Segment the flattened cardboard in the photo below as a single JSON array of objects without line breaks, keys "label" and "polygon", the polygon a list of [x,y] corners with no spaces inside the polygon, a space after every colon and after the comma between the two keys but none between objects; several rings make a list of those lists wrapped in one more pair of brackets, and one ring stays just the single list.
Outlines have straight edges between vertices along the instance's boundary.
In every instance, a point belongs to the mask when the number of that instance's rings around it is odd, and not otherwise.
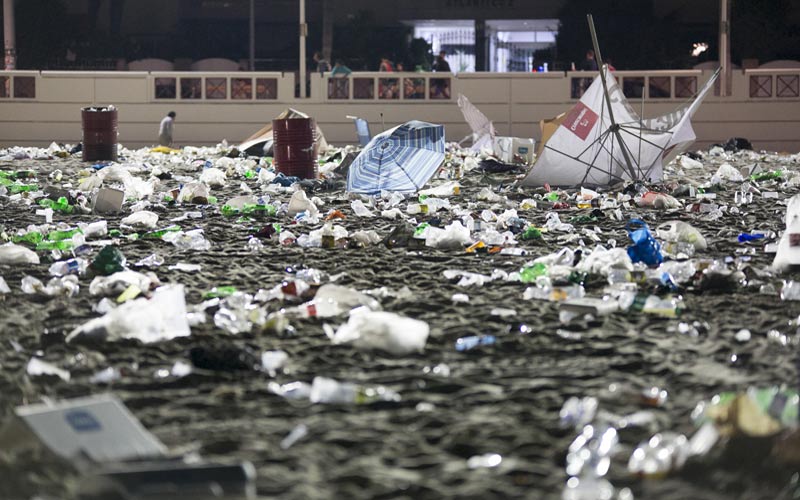
[{"label": "flattened cardboard", "polygon": [[100,463],[136,459],[149,459],[165,457],[167,450],[166,446],[145,429],[141,424],[114,395],[105,394],[68,400],[54,404],[40,404],[16,407],[15,412],[16,416],[0,430],[0,449],[7,451],[40,445],[66,460],[72,460],[88,458],[91,462]]}]

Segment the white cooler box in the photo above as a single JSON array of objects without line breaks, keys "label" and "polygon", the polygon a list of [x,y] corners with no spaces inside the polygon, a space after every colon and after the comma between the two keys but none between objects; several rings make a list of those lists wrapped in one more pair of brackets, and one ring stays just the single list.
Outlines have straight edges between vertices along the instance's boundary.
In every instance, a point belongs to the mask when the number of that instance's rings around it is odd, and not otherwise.
[{"label": "white cooler box", "polygon": [[533,163],[535,148],[535,141],[531,139],[512,137],[495,137],[493,144],[494,153],[501,162],[513,164],[524,164],[529,165]]}]

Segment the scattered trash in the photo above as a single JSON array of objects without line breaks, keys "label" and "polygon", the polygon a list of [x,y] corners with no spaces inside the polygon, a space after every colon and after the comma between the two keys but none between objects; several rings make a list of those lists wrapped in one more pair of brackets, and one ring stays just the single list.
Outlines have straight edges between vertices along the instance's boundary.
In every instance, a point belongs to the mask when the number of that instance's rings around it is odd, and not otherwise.
[{"label": "scattered trash", "polygon": [[[799,156],[748,150],[745,142],[679,155],[686,144],[658,144],[652,170],[594,169],[556,154],[547,138],[527,183],[518,183],[535,157],[533,141],[498,137],[486,116],[472,151],[445,142],[441,127],[412,121],[375,137],[367,148],[326,148],[313,165],[317,178],[304,179],[279,172],[259,144],[253,157],[227,146],[134,151],[119,147],[119,161],[72,166],[69,145],[0,149],[0,205],[6,215],[0,223],[0,299],[8,314],[0,316],[8,356],[0,360],[8,372],[21,374],[25,399],[58,390],[91,391],[108,387],[151,387],[134,409],[148,414],[163,400],[160,385],[174,392],[176,406],[202,380],[214,380],[213,400],[248,415],[259,405],[239,405],[252,391],[241,392],[244,379],[269,392],[267,419],[279,415],[292,425],[268,431],[289,457],[299,443],[348,444],[350,428],[339,435],[326,426],[332,413],[366,412],[375,417],[375,432],[354,434],[359,440],[386,435],[383,419],[396,422],[394,411],[409,411],[420,419],[414,430],[430,445],[462,457],[448,466],[479,477],[508,469],[514,487],[530,485],[527,473],[511,466],[520,455],[550,475],[553,463],[520,446],[504,451],[484,444],[472,423],[491,421],[504,407],[490,407],[499,398],[537,409],[544,437],[560,439],[570,433],[563,498],[632,499],[631,490],[612,483],[623,477],[655,479],[675,474],[691,460],[703,460],[715,479],[733,474],[712,450],[731,453],[752,438],[763,445],[769,466],[800,463],[796,391],[784,387],[752,388],[753,366],[786,368],[800,341],[792,309],[800,296],[800,284],[789,271],[800,264]],[[251,482],[244,467],[174,461],[153,465],[137,460],[95,468],[80,488],[113,480],[134,496],[154,485],[185,485],[192,474],[232,475],[231,485]],[[225,419],[241,423],[239,414],[202,410],[221,421],[200,445],[227,457],[243,442]],[[568,113],[552,124],[563,141],[594,126]],[[680,418],[699,388],[720,386],[736,392],[709,393],[693,414],[694,432]],[[464,418],[445,438],[433,434],[457,407]],[[748,324],[720,323],[720,318],[737,314],[750,318]],[[692,497],[682,475],[676,476],[677,494]],[[495,423],[509,429],[518,418],[511,412]],[[124,432],[107,449],[125,448]],[[594,380],[593,384],[565,384],[564,373],[573,380]],[[52,432],[73,424],[61,416]],[[171,418],[147,422],[175,426]],[[79,413],[78,425],[92,424]]]},{"label": "scattered trash", "polygon": [[157,342],[190,335],[190,330],[187,321],[183,285],[167,285],[156,290],[151,299],[141,298],[126,302],[102,316],[91,320],[70,332],[66,338],[67,342],[82,338],[91,338],[110,341],[122,338],[130,338],[139,340],[144,343]]},{"label": "scattered trash", "polygon": [[350,343],[359,348],[381,350],[397,356],[423,351],[429,334],[429,326],[425,322],[391,313],[380,311],[371,311],[364,308],[359,308],[351,312],[348,322],[337,329],[331,340],[336,344]]}]

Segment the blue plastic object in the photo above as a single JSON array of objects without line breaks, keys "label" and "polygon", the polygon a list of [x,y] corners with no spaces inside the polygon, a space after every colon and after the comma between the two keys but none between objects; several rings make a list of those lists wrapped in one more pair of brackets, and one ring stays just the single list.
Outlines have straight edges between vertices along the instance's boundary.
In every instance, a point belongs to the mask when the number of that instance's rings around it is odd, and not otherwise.
[{"label": "blue plastic object", "polygon": [[455,343],[455,349],[462,352],[473,349],[479,346],[496,344],[496,337],[492,335],[483,335],[481,336],[470,336],[457,339]]},{"label": "blue plastic object", "polygon": [[738,235],[738,240],[740,243],[743,242],[753,241],[765,238],[765,234],[754,234],[742,233]]},{"label": "blue plastic object", "polygon": [[661,244],[652,236],[646,223],[640,219],[631,219],[626,225],[626,229],[633,244],[627,250],[628,255],[633,263],[642,262],[651,267],[656,267],[662,263],[664,259],[661,250]]}]

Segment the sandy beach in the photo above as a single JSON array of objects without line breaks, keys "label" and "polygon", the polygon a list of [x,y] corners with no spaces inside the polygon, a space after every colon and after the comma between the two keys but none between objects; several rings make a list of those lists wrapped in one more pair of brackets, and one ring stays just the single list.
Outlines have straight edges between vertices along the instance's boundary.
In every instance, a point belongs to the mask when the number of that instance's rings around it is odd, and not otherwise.
[{"label": "sandy beach", "polygon": [[[549,212],[575,227],[573,232],[548,231],[536,240],[516,240],[527,256],[380,243],[363,247],[307,248],[262,237],[263,248],[247,242],[259,230],[276,222],[299,236],[320,228],[326,221],[307,224],[281,212],[247,219],[222,215],[220,207],[247,188],[259,196],[270,186],[229,169],[226,187],[211,189],[217,204],[165,203],[163,195],[201,174],[203,163],[183,161],[180,155],[152,155],[135,176],[147,180],[155,166],[173,175],[158,182],[147,209],[159,215],[158,229],[177,223],[184,230],[202,228],[210,249],[183,251],[162,239],[124,238],[134,231],[119,228],[134,202],[127,200],[118,214],[54,214],[53,223],[71,227],[104,219],[123,236],[112,238],[132,270],[155,273],[162,284],[183,284],[190,312],[213,287],[232,286],[251,295],[271,289],[305,269],[320,270],[323,280],[373,295],[384,310],[427,322],[431,331],[423,352],[397,355],[332,344],[323,327],[346,323],[347,314],[329,318],[289,318],[292,329],[230,333],[214,324],[215,306],[206,309],[206,321],[191,325],[191,336],[148,344],[133,340],[64,342],[69,332],[99,314],[92,310],[102,297],[89,294],[90,275],[79,276],[80,292],[72,297],[22,293],[20,282],[28,275],[47,283],[51,252],[40,251],[41,264],[0,264],[0,274],[12,291],[0,296],[0,417],[8,417],[18,405],[106,392],[115,393],[152,433],[172,449],[198,452],[208,459],[251,461],[256,467],[258,496],[267,498],[560,498],[566,481],[565,458],[577,431],[559,424],[559,412],[567,398],[593,396],[603,411],[619,416],[648,411],[647,424],[617,428],[619,437],[606,478],[618,490],[642,499],[790,499],[797,469],[744,442],[718,446],[662,478],[640,479],[625,469],[633,448],[657,432],[694,433],[691,411],[720,392],[782,385],[797,388],[797,324],[800,302],[780,300],[782,280],[800,279],[796,272],[779,274],[769,270],[774,255],[763,250],[785,230],[783,201],[797,193],[798,156],[702,151],[700,169],[669,165],[663,183],[651,189],[675,193],[683,206],[673,210],[621,205],[622,220],[613,218],[614,209],[578,209],[574,189],[559,192],[568,209],[554,210],[543,189],[519,188],[514,184],[519,172],[499,173],[444,169],[431,185],[458,180],[461,193],[448,198],[452,209],[407,217],[445,227],[454,219],[453,205],[470,211],[477,220],[485,209],[498,215],[511,208],[529,225],[544,227]],[[688,222],[705,236],[709,247],[693,255],[693,262],[715,261],[746,276],[742,283],[692,279],[679,286],[682,312],[674,318],[629,311],[561,322],[557,302],[523,299],[528,284],[501,278],[466,287],[444,273],[452,269],[490,276],[518,272],[535,258],[568,248],[628,247],[625,223],[636,216],[654,228],[668,219]],[[77,480],[76,473],[60,463],[29,454],[0,456],[0,498],[31,498],[38,494],[61,498]],[[274,393],[269,383],[311,382],[317,376],[392,389],[401,399],[360,404],[315,404],[306,399],[291,400]],[[349,231],[372,230],[383,240],[404,221],[380,217],[381,207],[370,206],[376,217],[356,217],[340,176],[305,191],[322,199],[321,214],[339,209],[347,218],[332,220]],[[721,164],[785,171],[783,178],[751,183],[760,190],[749,204],[737,206],[734,198],[742,183],[726,181],[704,191],[717,197],[701,200],[675,188],[707,183]],[[68,158],[2,160],[1,171],[32,170],[40,187],[68,183],[75,189],[86,167],[79,154]],[[45,221],[31,203],[0,195],[0,229],[9,237]],[[25,366],[34,355],[70,373],[69,382],[55,376],[29,376]],[[285,350],[289,361],[273,375],[253,369],[264,351]],[[454,348],[457,338],[494,334],[496,343],[461,352]],[[605,276],[589,274],[584,282],[586,296],[601,297],[608,282]],[[653,386],[669,392],[662,406],[643,404],[641,392]],[[727,207],[715,221],[690,206],[701,201]],[[257,304],[267,314],[297,306],[301,301],[273,300]],[[284,450],[279,444],[301,423],[308,434]],[[93,375],[112,366],[120,376],[109,383],[90,382]],[[165,262],[156,268],[138,267],[134,264],[156,252]],[[177,362],[193,365],[192,373],[178,377],[169,372]],[[737,234],[767,232],[767,238],[740,244]],[[470,458],[496,453],[503,459],[488,466]],[[292,191],[269,194],[275,206],[288,202]],[[209,149],[196,156],[214,163],[223,155]],[[188,272],[169,267],[179,263],[199,264],[200,271]],[[170,222],[194,210],[203,217]],[[735,339],[740,329],[752,332],[748,341]],[[48,177],[58,169],[64,175],[60,183]],[[416,196],[397,205],[403,214]],[[454,294],[467,294],[469,302],[453,301]],[[643,283],[639,291],[665,292]],[[536,199],[536,207],[522,208],[525,199]],[[775,191],[777,199],[760,194]]]}]

